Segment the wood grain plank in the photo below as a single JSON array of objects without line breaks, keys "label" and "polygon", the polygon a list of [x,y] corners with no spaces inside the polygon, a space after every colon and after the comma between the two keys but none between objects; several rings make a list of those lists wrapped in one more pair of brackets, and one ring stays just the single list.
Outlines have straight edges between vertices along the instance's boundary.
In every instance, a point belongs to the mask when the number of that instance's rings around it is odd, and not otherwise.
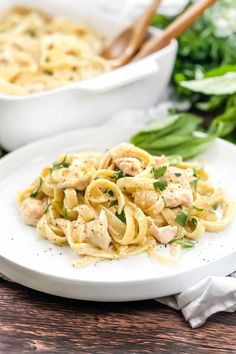
[{"label": "wood grain plank", "polygon": [[169,353],[197,354],[212,353],[236,353],[236,315],[222,313],[212,317],[204,327],[192,330],[179,313],[153,301],[144,301],[124,303],[100,303],[71,300],[48,295],[28,289],[18,285],[0,280],[0,354],[31,353],[35,352],[42,353],[113,353]]}]

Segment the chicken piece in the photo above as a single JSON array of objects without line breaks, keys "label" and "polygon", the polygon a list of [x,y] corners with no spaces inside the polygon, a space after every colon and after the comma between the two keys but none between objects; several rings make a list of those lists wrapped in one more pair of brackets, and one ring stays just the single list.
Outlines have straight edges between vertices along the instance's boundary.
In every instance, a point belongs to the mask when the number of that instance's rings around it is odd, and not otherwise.
[{"label": "chicken piece", "polygon": [[112,239],[111,238],[108,232],[108,222],[104,211],[103,209],[100,213],[98,220],[90,221],[90,222],[86,224],[86,226],[85,233],[86,231],[88,241],[94,245],[94,246],[99,248],[105,251],[108,250],[110,244]]},{"label": "chicken piece", "polygon": [[159,227],[157,226],[153,223],[150,229],[151,232],[154,237],[162,244],[167,244],[169,243],[176,237],[177,233],[177,227],[175,226],[167,226]]},{"label": "chicken piece", "polygon": [[193,193],[189,185],[189,188],[185,188],[180,184],[174,184],[170,183],[166,189],[161,193],[162,198],[166,207],[173,208],[178,206],[181,205],[191,206],[193,203]]},{"label": "chicken piece", "polygon": [[[62,189],[69,188],[73,188],[80,191],[84,191],[87,187],[91,181],[93,175],[96,170],[97,164],[97,160],[95,159],[75,159],[71,164],[67,170],[66,170],[62,180],[56,181],[57,183],[58,181],[58,188]],[[55,176],[54,179],[56,179]]]},{"label": "chicken piece", "polygon": [[142,168],[141,163],[137,158],[131,157],[125,157],[123,158],[115,159],[114,162],[117,167],[125,174],[127,174],[133,177],[142,172]]},{"label": "chicken piece", "polygon": [[36,226],[39,220],[40,220],[44,213],[46,203],[43,201],[34,198],[28,197],[30,198],[25,199],[21,205],[20,211],[21,213],[21,217],[24,223],[28,225],[35,226]]},{"label": "chicken piece", "polygon": [[193,177],[193,171],[192,169],[188,169],[184,170],[173,166],[170,166],[166,172],[164,176],[165,181],[168,183],[173,183],[180,184],[184,187],[186,188],[190,188],[190,186],[189,182],[192,181]]}]

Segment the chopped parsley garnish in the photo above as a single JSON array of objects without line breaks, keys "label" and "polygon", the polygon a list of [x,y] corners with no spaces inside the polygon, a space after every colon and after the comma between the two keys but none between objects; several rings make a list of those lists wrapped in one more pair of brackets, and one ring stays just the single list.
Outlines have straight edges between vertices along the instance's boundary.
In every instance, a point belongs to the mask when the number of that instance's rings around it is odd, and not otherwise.
[{"label": "chopped parsley garnish", "polygon": [[107,192],[111,198],[112,197],[113,197],[114,194],[112,190],[110,189],[109,188]]},{"label": "chopped parsley garnish", "polygon": [[112,196],[110,197],[114,196],[114,195],[113,191],[109,189],[107,192],[109,196]]},{"label": "chopped parsley garnish", "polygon": [[63,160],[59,163],[58,162],[54,162],[52,167],[50,171],[51,171],[51,174],[54,170],[63,168],[67,168],[72,164],[67,162],[66,161],[67,155],[66,155]]},{"label": "chopped parsley garnish", "polygon": [[182,210],[178,212],[176,217],[175,220],[177,223],[183,227],[184,227],[188,220],[189,215],[189,211],[185,209],[186,210]]},{"label": "chopped parsley garnish", "polygon": [[190,217],[188,220],[189,224],[195,226],[196,226],[198,222],[197,220],[198,219],[194,217]]},{"label": "chopped parsley garnish", "polygon": [[118,170],[113,173],[113,177],[118,180],[119,179],[124,177],[124,175],[122,171],[120,170]]},{"label": "chopped parsley garnish", "polygon": [[48,204],[45,209],[44,212],[44,214],[48,214],[46,213],[50,210],[49,209],[53,203],[57,203],[60,204],[60,202],[58,201],[53,201],[49,203]]},{"label": "chopped parsley garnish", "polygon": [[197,184],[199,179],[197,178],[193,180],[190,182],[191,187],[196,191],[197,187]]},{"label": "chopped parsley garnish", "polygon": [[48,214],[46,213],[50,210],[49,209],[53,202],[50,202],[46,207],[44,211],[44,214]]},{"label": "chopped parsley garnish", "polygon": [[66,219],[68,219],[68,212],[64,205],[63,204],[62,211],[63,217]]},{"label": "chopped parsley garnish", "polygon": [[160,179],[158,178],[163,177],[167,170],[167,166],[161,166],[158,168],[153,168],[153,172],[155,179]]},{"label": "chopped parsley garnish", "polygon": [[112,200],[111,202],[110,200],[109,208],[114,207],[112,206],[118,205],[118,200]]},{"label": "chopped parsley garnish", "polygon": [[180,245],[183,248],[190,248],[194,247],[195,243],[189,240],[183,239],[176,239],[178,240],[174,240],[173,243]]},{"label": "chopped parsley garnish", "polygon": [[153,185],[156,190],[163,191],[165,190],[167,186],[167,182],[165,181],[160,180],[162,181],[157,181],[153,183]]},{"label": "chopped parsley garnish", "polygon": [[115,214],[117,218],[121,220],[122,222],[126,224],[126,219],[125,214],[123,209],[121,213],[116,212]]},{"label": "chopped parsley garnish", "polygon": [[36,32],[33,30],[29,30],[25,32],[26,34],[32,37],[36,37]]},{"label": "chopped parsley garnish", "polygon": [[37,195],[41,187],[42,183],[42,179],[40,176],[39,180],[39,184],[37,188],[30,194],[30,197],[35,198]]},{"label": "chopped parsley garnish", "polygon": [[176,177],[180,177],[182,174],[177,172],[175,174]]},{"label": "chopped parsley garnish", "polygon": [[191,207],[197,211],[201,212],[205,210],[202,208],[196,207],[198,206],[195,206]]},{"label": "chopped parsley garnish", "polygon": [[212,207],[213,210],[216,210],[218,208],[218,204],[216,202]]},{"label": "chopped parsley garnish", "polygon": [[128,174],[124,174],[121,170],[117,170],[113,173],[113,177],[118,180],[118,179],[126,177],[132,177],[132,176]]}]

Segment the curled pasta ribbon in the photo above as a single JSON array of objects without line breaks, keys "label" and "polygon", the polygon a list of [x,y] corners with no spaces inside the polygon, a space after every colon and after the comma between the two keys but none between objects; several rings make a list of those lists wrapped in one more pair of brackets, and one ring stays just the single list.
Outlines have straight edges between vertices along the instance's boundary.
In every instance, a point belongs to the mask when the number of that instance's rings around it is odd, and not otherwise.
[{"label": "curled pasta ribbon", "polygon": [[124,196],[116,184],[108,180],[104,179],[97,179],[90,183],[90,184],[87,188],[85,194],[85,201],[89,206],[91,202],[92,203],[96,204],[103,203],[107,201],[109,196],[105,196],[105,195],[108,190],[112,191],[117,200],[118,204],[118,213],[121,213],[125,206],[125,198]]},{"label": "curled pasta ribbon", "polygon": [[114,160],[117,159],[124,157],[130,157],[138,159],[142,164],[144,169],[145,168],[149,165],[154,163],[154,158],[149,154],[143,150],[134,146],[131,144],[123,143],[114,148],[107,151],[102,158],[100,162],[100,168],[102,169],[106,169],[114,167]]},{"label": "curled pasta ribbon", "polygon": [[195,240],[199,240],[204,233],[205,231],[205,226],[203,222],[199,219],[197,219],[197,224],[194,230],[190,232],[188,231],[187,230],[186,236],[190,239]]},{"label": "curled pasta ribbon", "polygon": [[122,191],[130,193],[133,193],[138,189],[144,190],[149,189],[154,189],[153,187],[154,179],[144,179],[136,177],[137,178],[129,177],[125,177],[123,178],[122,178],[117,181],[117,185]]},{"label": "curled pasta ribbon", "polygon": [[154,218],[158,216],[158,215],[164,207],[164,204],[163,200],[160,195],[159,195],[153,190],[144,190],[140,189],[133,193],[134,203],[140,207],[144,213]]},{"label": "curled pasta ribbon", "polygon": [[206,231],[213,232],[218,232],[223,231],[226,227],[231,222],[233,218],[235,213],[236,207],[235,203],[225,200],[222,205],[222,216],[221,218],[214,221],[201,220],[201,221],[205,227]]},{"label": "curled pasta ribbon", "polygon": [[38,232],[41,236],[42,237],[57,245],[62,245],[67,243],[67,238],[59,227],[54,226],[54,225],[49,223],[46,215],[44,215],[39,221],[37,225],[37,230]]},{"label": "curled pasta ribbon", "polygon": [[107,215],[110,222],[109,227],[110,232],[115,242],[121,245],[126,246],[133,244],[140,244],[144,243],[146,239],[147,227],[147,221],[145,216],[141,209],[132,203],[127,202],[126,206],[125,206],[124,210],[126,221],[126,225],[120,222],[120,220],[116,217],[108,210],[104,209]]},{"label": "curled pasta ribbon", "polygon": [[100,169],[96,171],[95,172],[93,176],[93,180],[95,180],[99,178],[108,179],[109,179],[113,180],[114,178],[114,172],[116,172],[112,170]]}]

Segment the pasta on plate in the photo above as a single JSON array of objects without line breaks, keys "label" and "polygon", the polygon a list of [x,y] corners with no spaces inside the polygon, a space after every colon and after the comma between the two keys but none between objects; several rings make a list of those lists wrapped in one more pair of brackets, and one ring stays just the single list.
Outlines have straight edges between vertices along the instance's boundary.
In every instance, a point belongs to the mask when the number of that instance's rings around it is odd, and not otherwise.
[{"label": "pasta on plate", "polygon": [[84,26],[78,25],[61,18],[52,17],[37,10],[20,7],[10,9],[7,13],[0,14],[0,92],[9,95],[24,95],[52,89],[90,78],[111,70],[109,63],[99,55],[104,46],[104,40],[98,35],[90,29]]},{"label": "pasta on plate", "polygon": [[[26,189],[20,192],[18,199],[22,218],[25,223],[36,227],[39,235],[57,245],[69,245],[76,254],[80,256],[73,264],[79,267],[94,262],[107,259],[116,259],[141,253],[148,252],[150,256],[167,264],[171,264],[177,260],[183,247],[191,247],[206,231],[217,232],[224,230],[233,218],[234,212],[234,204],[224,196],[222,189],[213,187],[209,182],[209,177],[203,168],[196,162],[185,163],[178,157],[154,156],[130,144],[123,143],[102,153],[86,153],[61,155],[55,163],[43,169],[40,176]],[[162,245],[166,245],[169,250],[167,254],[162,252]]]}]

